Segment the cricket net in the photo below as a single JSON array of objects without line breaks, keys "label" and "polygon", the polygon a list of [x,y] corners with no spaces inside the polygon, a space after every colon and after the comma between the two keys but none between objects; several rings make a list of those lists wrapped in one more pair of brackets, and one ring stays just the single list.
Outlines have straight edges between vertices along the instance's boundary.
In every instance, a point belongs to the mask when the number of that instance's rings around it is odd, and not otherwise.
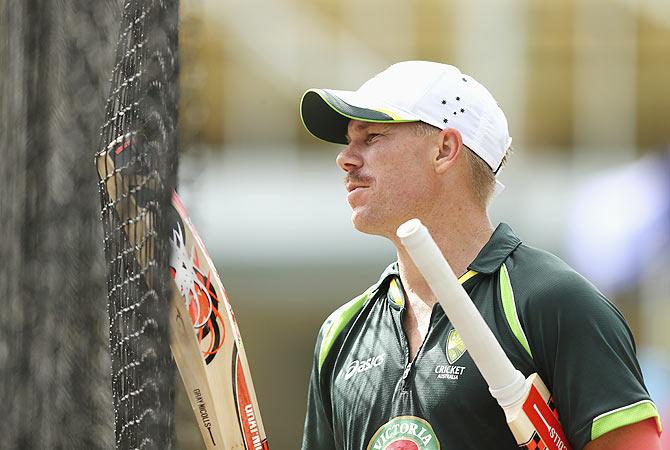
[{"label": "cricket net", "polygon": [[169,250],[167,218],[172,193],[176,186],[177,148],[178,56],[177,37],[179,3],[175,0],[127,0],[124,7],[99,151],[96,155],[96,165],[100,181],[101,204],[107,274],[108,303],[116,447],[120,449],[166,449],[172,447],[174,406],[173,401],[175,370],[170,351],[168,322],[170,297]]}]

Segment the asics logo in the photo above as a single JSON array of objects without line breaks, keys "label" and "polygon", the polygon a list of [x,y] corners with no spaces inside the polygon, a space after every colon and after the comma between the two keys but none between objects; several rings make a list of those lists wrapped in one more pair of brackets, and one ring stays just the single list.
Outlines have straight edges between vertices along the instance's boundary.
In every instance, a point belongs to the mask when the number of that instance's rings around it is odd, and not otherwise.
[{"label": "asics logo", "polygon": [[373,368],[381,366],[384,362],[385,354],[382,354],[377,356],[368,358],[363,360],[355,360],[350,363],[347,368],[345,374],[344,379],[348,380],[357,374],[365,372]]}]

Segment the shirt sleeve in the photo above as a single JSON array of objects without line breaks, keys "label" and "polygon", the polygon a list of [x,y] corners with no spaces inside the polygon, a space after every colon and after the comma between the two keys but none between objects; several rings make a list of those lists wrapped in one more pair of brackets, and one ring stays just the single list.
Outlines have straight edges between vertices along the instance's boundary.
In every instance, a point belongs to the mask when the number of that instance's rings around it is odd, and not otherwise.
[{"label": "shirt sleeve", "polygon": [[646,389],[636,355],[634,340],[632,334],[620,312],[591,284],[575,272],[560,273],[527,299],[521,313],[528,337],[533,359],[540,375],[552,392],[560,419],[569,440],[576,450],[609,431],[656,416],[660,432],[660,423],[657,410]]},{"label": "shirt sleeve", "polygon": [[321,343],[323,339],[323,327],[318,336],[314,354],[312,370],[309,384],[307,406],[302,445],[302,450],[335,450],[335,446],[332,425],[326,410],[329,406],[330,402],[324,402],[320,376],[319,358]]}]

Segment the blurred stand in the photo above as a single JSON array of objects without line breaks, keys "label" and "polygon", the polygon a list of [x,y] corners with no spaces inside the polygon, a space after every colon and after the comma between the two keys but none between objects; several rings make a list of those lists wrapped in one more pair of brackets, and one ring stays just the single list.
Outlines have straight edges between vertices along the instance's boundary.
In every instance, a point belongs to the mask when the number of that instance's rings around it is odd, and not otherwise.
[{"label": "blurred stand", "polygon": [[[334,162],[338,147],[318,142],[301,128],[297,102],[307,87],[355,88],[376,72],[399,60],[424,59],[454,63],[489,87],[509,117],[514,153],[501,178],[508,187],[491,207],[493,222],[507,221],[528,244],[547,249],[570,261],[575,192],[594,174],[636,161],[668,141],[670,50],[670,2],[636,2],[625,0],[514,0],[500,4],[483,0],[275,0],[199,0],[182,4],[182,96],[180,113],[184,143],[180,169],[180,191],[212,255],[233,301],[245,342],[271,447],[297,448],[301,439],[307,384],[315,336],[321,323],[331,311],[370,285],[394,256],[393,248],[381,238],[365,236],[352,230],[340,171]],[[667,378],[653,377],[644,348],[652,344],[664,354],[670,351],[670,341],[650,334],[666,316],[651,314],[647,297],[662,303],[668,289],[651,283],[615,292],[593,279],[620,306],[640,344],[642,363],[660,404]],[[659,368],[668,369],[667,360],[652,357]],[[189,425],[177,430],[178,438],[194,427]]]},{"label": "blurred stand", "polygon": [[633,309],[640,361],[651,395],[657,402],[667,430],[670,425],[670,390],[668,384],[670,377],[670,329],[668,322],[670,315],[670,197],[670,149],[612,169],[594,174],[577,187],[570,215],[567,242],[569,259],[577,269],[604,291],[610,298],[621,299],[619,306],[625,311]]}]

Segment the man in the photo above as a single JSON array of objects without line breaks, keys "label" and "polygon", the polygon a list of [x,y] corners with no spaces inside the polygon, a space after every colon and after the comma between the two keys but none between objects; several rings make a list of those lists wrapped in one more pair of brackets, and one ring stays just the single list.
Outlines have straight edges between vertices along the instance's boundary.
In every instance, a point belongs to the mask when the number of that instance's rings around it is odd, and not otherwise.
[{"label": "man", "polygon": [[515,449],[516,444],[500,409],[455,331],[395,235],[398,225],[417,216],[428,228],[463,285],[513,363],[526,376],[537,371],[553,393],[560,420],[573,449],[660,449],[658,413],[643,383],[632,336],[620,313],[590,284],[555,256],[523,244],[506,223],[494,228],[487,215],[488,203],[502,185],[496,179],[511,144],[506,117],[486,88],[453,66],[430,62],[412,61],[393,65],[364,84],[356,92],[319,89],[308,90],[301,101],[301,115],[306,128],[319,139],[346,145],[336,158],[344,173],[353,224],[358,231],[387,237],[397,248],[398,261],[387,268],[377,283],[330,315],[321,328],[316,344],[302,448],[306,450],[351,449]]}]

